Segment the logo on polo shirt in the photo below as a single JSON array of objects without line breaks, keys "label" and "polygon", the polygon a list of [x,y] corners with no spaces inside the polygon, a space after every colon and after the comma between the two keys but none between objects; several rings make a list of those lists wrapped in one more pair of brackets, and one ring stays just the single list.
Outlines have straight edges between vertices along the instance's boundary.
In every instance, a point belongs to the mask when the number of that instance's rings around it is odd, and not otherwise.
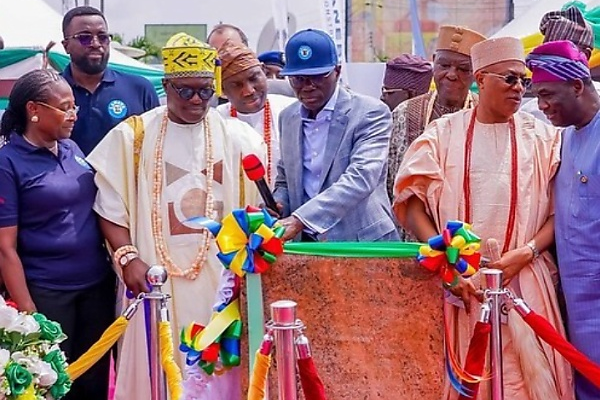
[{"label": "logo on polo shirt", "polygon": [[302,45],[298,50],[298,55],[300,59],[304,60],[308,60],[312,55],[312,48],[306,45]]},{"label": "logo on polo shirt", "polygon": [[121,100],[112,100],[108,105],[108,111],[111,117],[119,119],[121,119],[125,117],[127,113],[127,105]]},{"label": "logo on polo shirt", "polygon": [[76,162],[82,166],[83,167],[89,170],[92,170],[92,168],[86,160],[76,155],[75,158]]}]

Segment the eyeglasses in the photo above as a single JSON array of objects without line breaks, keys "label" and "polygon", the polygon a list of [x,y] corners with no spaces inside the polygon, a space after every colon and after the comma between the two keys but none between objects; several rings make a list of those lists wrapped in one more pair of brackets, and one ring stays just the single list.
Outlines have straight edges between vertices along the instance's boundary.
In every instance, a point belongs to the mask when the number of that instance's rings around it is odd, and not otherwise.
[{"label": "eyeglasses", "polygon": [[511,86],[515,86],[518,82],[520,82],[522,86],[526,89],[530,87],[531,85],[531,79],[529,78],[519,76],[511,74],[505,75],[498,74],[490,72],[484,72],[484,74],[490,75],[499,78],[503,79],[505,83]]},{"label": "eyeglasses", "polygon": [[313,86],[319,86],[335,71],[333,70],[325,74],[318,75],[302,76],[303,75],[297,76],[290,76],[289,79],[291,85],[297,87],[301,87],[311,82]]},{"label": "eyeglasses", "polygon": [[180,88],[174,85],[173,83],[169,82],[170,86],[175,90],[182,99],[187,101],[191,100],[197,93],[201,100],[207,100],[211,99],[215,92],[214,88],[207,88],[195,89],[188,87],[184,87]]},{"label": "eyeglasses", "polygon": [[65,120],[72,119],[76,117],[78,113],[79,109],[79,106],[74,106],[74,108],[67,110],[63,110],[55,107],[43,102],[35,102],[35,103],[48,108],[55,111],[59,112],[63,114]]},{"label": "eyeglasses", "polygon": [[106,33],[100,33],[96,35],[89,33],[80,33],[71,36],[65,37],[66,40],[70,39],[74,39],[78,41],[82,46],[86,47],[90,47],[93,43],[95,37],[100,45],[107,45],[110,43],[111,39],[110,35]]}]

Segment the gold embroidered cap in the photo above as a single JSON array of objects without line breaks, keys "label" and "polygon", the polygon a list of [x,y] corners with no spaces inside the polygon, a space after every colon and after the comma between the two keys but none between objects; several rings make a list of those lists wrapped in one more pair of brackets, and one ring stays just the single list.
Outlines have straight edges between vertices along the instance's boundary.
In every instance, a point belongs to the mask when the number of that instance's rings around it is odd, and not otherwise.
[{"label": "gold embroidered cap", "polygon": [[170,38],[162,49],[162,54],[165,78],[206,77],[215,79],[215,87],[218,93],[221,87],[221,65],[216,49],[185,33],[181,32],[174,35]]},{"label": "gold embroidered cap", "polygon": [[444,25],[439,28],[436,50],[447,50],[470,56],[471,54],[471,49],[473,45],[486,39],[486,37],[477,32],[461,26]]},{"label": "gold embroidered cap", "polygon": [[471,59],[473,71],[475,72],[491,65],[506,61],[516,61],[525,64],[524,48],[521,40],[513,37],[503,37],[499,38],[492,38],[479,43],[473,46]]}]

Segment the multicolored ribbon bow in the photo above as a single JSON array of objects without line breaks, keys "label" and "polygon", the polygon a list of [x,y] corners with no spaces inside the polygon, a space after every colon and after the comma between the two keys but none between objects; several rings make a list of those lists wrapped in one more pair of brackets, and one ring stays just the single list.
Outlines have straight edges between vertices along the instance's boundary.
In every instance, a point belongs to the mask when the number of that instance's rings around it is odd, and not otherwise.
[{"label": "multicolored ribbon bow", "polygon": [[186,364],[191,366],[197,363],[208,375],[219,374],[222,370],[240,365],[241,359],[241,347],[242,325],[239,310],[239,302],[236,300],[222,311],[216,314],[206,327],[193,322],[181,330],[179,350],[186,354]]},{"label": "multicolored ribbon bow", "polygon": [[449,221],[441,234],[433,237],[428,240],[428,244],[420,247],[417,259],[422,266],[434,272],[439,272],[444,283],[452,286],[458,282],[458,276],[468,277],[474,274],[479,268],[481,256],[479,252],[481,239],[471,231],[471,225],[460,221]]},{"label": "multicolored ribbon bow", "polygon": [[236,275],[242,277],[247,273],[261,273],[266,271],[270,264],[274,263],[277,257],[283,253],[283,245],[281,239],[285,229],[280,225],[264,210],[248,206],[244,209],[237,209],[224,217],[221,224],[207,218],[196,218],[189,220],[209,229],[215,238],[220,251],[217,256],[225,268],[231,269]]}]

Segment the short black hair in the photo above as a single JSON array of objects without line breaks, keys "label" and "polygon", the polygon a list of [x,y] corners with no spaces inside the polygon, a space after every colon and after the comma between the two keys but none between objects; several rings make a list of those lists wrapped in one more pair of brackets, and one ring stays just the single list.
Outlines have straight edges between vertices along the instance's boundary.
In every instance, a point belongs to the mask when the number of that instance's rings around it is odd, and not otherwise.
[{"label": "short black hair", "polygon": [[102,12],[94,7],[86,6],[76,7],[71,9],[65,14],[63,18],[62,25],[63,36],[65,37],[67,36],[66,32],[71,22],[75,17],[82,16],[97,15],[101,17],[107,23],[106,19]]},{"label": "short black hair", "polygon": [[249,45],[248,38],[244,32],[238,27],[230,24],[226,24],[222,23],[214,26],[207,38],[207,41],[209,41],[211,36],[215,33],[221,33],[226,30],[228,29],[236,31],[239,35],[243,44],[247,47]]}]

